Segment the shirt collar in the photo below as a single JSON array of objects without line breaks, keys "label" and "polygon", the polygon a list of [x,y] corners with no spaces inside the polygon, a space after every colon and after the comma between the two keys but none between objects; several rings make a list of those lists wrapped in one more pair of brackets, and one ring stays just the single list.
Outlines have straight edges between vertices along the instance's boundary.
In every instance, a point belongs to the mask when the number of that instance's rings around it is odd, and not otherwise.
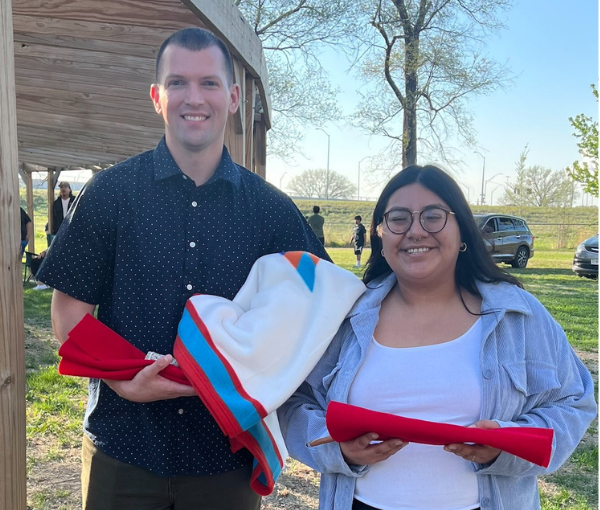
[{"label": "shirt collar", "polygon": [[[154,170],[154,179],[158,181],[177,175],[183,175],[182,171],[174,160],[166,144],[164,135],[153,152]],[[241,181],[240,169],[233,161],[226,147],[224,145],[221,160],[214,173],[206,184],[210,184],[220,179],[231,182],[237,188],[239,188]]]}]

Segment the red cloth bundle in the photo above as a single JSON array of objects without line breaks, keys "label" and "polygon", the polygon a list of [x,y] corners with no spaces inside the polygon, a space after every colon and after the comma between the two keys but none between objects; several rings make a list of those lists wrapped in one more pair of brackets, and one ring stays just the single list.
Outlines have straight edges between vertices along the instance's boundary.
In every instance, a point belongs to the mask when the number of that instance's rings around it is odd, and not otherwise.
[{"label": "red cloth bundle", "polygon": [[326,422],[329,433],[335,441],[342,442],[354,439],[368,432],[376,432],[381,440],[396,438],[411,442],[433,445],[445,445],[453,443],[475,443],[497,448],[543,467],[548,467],[552,450],[553,429],[544,428],[524,427],[511,427],[488,430],[407,418],[386,413],[378,412],[347,404],[331,401],[326,410]]},{"label": "red cloth bundle", "polygon": [[[66,375],[113,380],[130,380],[143,368],[155,362],[145,359],[145,353],[135,347],[111,329],[87,313],[82,320],[69,332],[67,340],[60,347],[59,354],[62,358],[57,369],[61,375]],[[174,365],[170,365],[159,373],[166,378],[182,384],[191,385],[181,369]]]}]

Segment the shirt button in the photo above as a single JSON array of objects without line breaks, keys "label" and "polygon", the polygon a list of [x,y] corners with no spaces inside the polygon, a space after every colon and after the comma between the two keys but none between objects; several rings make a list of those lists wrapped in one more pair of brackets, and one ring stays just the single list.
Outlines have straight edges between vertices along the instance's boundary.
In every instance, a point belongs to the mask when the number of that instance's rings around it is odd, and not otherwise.
[{"label": "shirt button", "polygon": [[198,205],[196,201],[192,201],[192,204],[191,202],[192,207],[197,207],[197,205]]},{"label": "shirt button", "polygon": [[196,246],[196,243],[192,241],[192,242],[189,243],[189,245],[192,249],[193,248]]},{"label": "shirt button", "polygon": [[193,286],[191,284],[187,284],[186,286],[187,290],[192,290]]},{"label": "shirt button", "polygon": [[180,409],[177,411],[179,415],[182,415],[184,412],[184,410],[182,409]]},{"label": "shirt button", "polygon": [[490,505],[490,499],[487,497],[483,497],[485,498],[482,498],[480,503],[482,507],[486,507]]},{"label": "shirt button", "polygon": [[484,376],[484,378],[488,379],[492,378],[493,373],[491,369],[486,369],[483,374]]}]

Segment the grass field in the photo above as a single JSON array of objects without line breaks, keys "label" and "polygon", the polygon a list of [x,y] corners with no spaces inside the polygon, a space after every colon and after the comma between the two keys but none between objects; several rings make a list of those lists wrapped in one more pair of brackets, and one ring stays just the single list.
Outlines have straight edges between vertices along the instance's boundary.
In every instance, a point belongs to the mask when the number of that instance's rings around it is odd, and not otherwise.
[{"label": "grass field", "polygon": [[[31,510],[73,510],[80,508],[79,483],[79,450],[81,438],[81,424],[87,397],[85,380],[57,375],[57,345],[52,335],[49,316],[51,291],[33,291],[33,284],[25,284],[24,291],[27,381],[27,441],[28,505]],[[570,341],[592,372],[597,384],[598,300],[598,281],[577,278],[571,271],[572,250],[536,251],[527,269],[517,270],[504,266],[522,279],[526,288],[539,298],[564,328]],[[543,510],[594,510],[598,508],[598,433],[596,420],[572,457],[557,473],[543,477],[540,481]],[[316,509],[316,476],[291,460],[288,471],[281,480],[282,489],[265,501],[264,510],[290,509],[288,505],[279,502],[291,497],[285,485],[291,481],[303,488],[295,510]],[[355,260],[352,250],[348,248],[329,248],[329,253],[336,263],[360,276],[362,272],[353,267]],[[363,263],[369,256],[368,249],[363,255]]]}]

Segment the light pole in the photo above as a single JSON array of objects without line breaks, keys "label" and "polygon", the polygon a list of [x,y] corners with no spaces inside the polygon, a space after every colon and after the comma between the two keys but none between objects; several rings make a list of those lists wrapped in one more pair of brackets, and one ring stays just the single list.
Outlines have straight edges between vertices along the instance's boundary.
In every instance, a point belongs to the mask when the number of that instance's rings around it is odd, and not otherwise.
[{"label": "light pole", "polygon": [[288,172],[284,172],[282,176],[280,178],[280,184],[279,189],[282,190],[282,181],[285,176],[287,173]]},{"label": "light pole", "polygon": [[358,172],[357,191],[357,201],[360,201],[360,166],[363,160],[371,158],[371,156],[367,156],[363,158],[358,162]]},{"label": "light pole", "polygon": [[505,185],[502,184],[498,184],[492,191],[490,197],[490,205],[493,206],[493,195],[496,190]]},{"label": "light pole", "polygon": [[479,151],[475,151],[473,152],[479,155],[483,158],[482,181],[481,192],[481,198],[480,205],[484,205],[485,201],[485,164],[486,158]]},{"label": "light pole", "polygon": [[327,152],[327,158],[326,177],[326,200],[328,200],[329,192],[329,173],[330,151],[330,135],[322,128],[318,128],[316,129],[320,130],[326,134],[328,139]]},{"label": "light pole", "polygon": [[485,181],[484,196],[483,194],[484,198],[487,193],[487,184],[492,181],[493,181],[493,179],[501,175],[505,175],[502,173],[498,173],[493,176]]}]

